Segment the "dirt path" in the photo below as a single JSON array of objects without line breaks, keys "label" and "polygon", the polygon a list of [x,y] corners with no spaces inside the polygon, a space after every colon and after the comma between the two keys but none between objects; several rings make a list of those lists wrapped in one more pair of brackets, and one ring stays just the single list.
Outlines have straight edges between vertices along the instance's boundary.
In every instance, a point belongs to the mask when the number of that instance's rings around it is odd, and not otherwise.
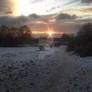
[{"label": "dirt path", "polygon": [[59,51],[55,52],[58,54],[55,54],[54,58],[56,58],[56,61],[60,63],[59,64],[57,67],[55,73],[54,71],[51,77],[50,77],[47,85],[43,92],[92,92],[92,77],[91,79],[92,73],[92,66],[90,61],[88,61],[92,59],[86,60],[85,58],[83,61],[83,58],[80,58],[76,56],[76,57],[72,55],[68,55],[67,51],[66,53],[65,50],[61,49],[63,51]]},{"label": "dirt path", "polygon": [[59,51],[57,51],[57,55],[54,56],[57,58],[57,62],[61,62],[61,63],[56,69],[56,70],[50,78],[48,82],[48,84],[46,88],[45,90],[44,88],[44,92],[61,92],[61,89],[64,90],[62,92],[64,92],[65,89],[65,92],[68,92],[68,89],[64,87],[68,86],[67,85],[68,79],[71,75],[73,68],[72,67],[72,63],[68,55],[64,53],[66,52],[62,51],[60,54]]}]

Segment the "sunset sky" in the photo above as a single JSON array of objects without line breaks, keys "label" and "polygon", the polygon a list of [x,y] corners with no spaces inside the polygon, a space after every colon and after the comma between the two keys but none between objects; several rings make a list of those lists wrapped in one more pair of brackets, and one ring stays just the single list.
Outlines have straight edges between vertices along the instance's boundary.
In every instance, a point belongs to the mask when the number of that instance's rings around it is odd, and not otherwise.
[{"label": "sunset sky", "polygon": [[0,24],[6,24],[10,26],[16,26],[18,27],[22,25],[28,25],[31,29],[33,31],[38,32],[42,31],[43,32],[49,29],[48,28],[48,27],[57,32],[63,32],[72,33],[76,33],[80,26],[80,25],[88,22],[92,22],[92,0],[0,0]]}]

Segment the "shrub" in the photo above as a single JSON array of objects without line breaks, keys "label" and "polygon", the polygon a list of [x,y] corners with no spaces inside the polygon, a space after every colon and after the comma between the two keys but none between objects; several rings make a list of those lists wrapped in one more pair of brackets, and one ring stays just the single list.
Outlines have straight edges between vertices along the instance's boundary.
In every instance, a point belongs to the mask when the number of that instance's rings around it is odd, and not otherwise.
[{"label": "shrub", "polygon": [[84,24],[80,29],[76,36],[73,40],[69,42],[68,47],[67,49],[71,49],[72,50],[79,55],[83,57],[88,56],[92,56],[92,24],[88,23],[86,24]]}]

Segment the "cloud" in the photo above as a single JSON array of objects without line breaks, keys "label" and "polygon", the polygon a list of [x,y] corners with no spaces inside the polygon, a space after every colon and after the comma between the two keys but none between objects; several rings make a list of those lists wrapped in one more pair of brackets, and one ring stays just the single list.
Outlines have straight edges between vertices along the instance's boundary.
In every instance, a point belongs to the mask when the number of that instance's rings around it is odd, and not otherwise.
[{"label": "cloud", "polygon": [[28,20],[28,18],[24,16],[16,17],[3,16],[0,16],[0,24],[2,25],[15,26],[20,26],[27,22]]},{"label": "cloud", "polygon": [[[19,27],[23,25],[28,25],[32,30],[33,31],[38,30],[39,31],[43,31],[44,29],[44,31],[48,29],[48,27],[52,27],[56,30],[54,31],[70,32],[77,32],[73,30],[77,29],[77,24],[73,22],[75,21],[73,20],[71,20],[71,24],[69,21],[70,20],[63,20],[66,22],[63,22],[59,21],[59,19],[63,19],[60,17],[58,17],[60,18],[56,21],[52,22],[49,21],[53,20],[57,18],[55,17],[56,15],[44,15],[40,16],[35,14],[33,14],[29,16],[12,17],[8,16],[1,16],[0,19],[0,24],[7,25],[13,27],[11,26],[15,27]],[[76,18],[71,18],[75,16],[71,16],[67,14],[65,14],[65,17],[62,18],[66,19],[74,19]],[[32,16],[34,15],[37,17]],[[62,15],[64,16],[64,14]],[[61,15],[57,15],[59,16]]]},{"label": "cloud", "polygon": [[57,21],[58,20],[71,19],[76,19],[78,17],[75,15],[71,15],[64,13],[62,13],[56,16]]},{"label": "cloud", "polygon": [[92,0],[81,0],[82,3],[92,3]]},{"label": "cloud", "polygon": [[3,15],[8,13],[9,15],[10,13],[11,10],[12,12],[12,7],[11,9],[12,4],[11,0],[0,0],[0,15]]},{"label": "cloud", "polygon": [[42,0],[33,0],[32,3],[38,3],[44,1]]},{"label": "cloud", "polygon": [[63,5],[72,5],[80,1],[78,0],[70,0]]},{"label": "cloud", "polygon": [[[0,16],[0,24],[11,25],[11,26],[15,24],[16,27],[16,23],[19,27],[21,24],[26,24],[28,22],[35,21],[39,19],[41,17],[39,15],[33,14],[32,15],[26,16],[13,17],[11,16]],[[5,12],[8,13],[12,13],[10,12]]]},{"label": "cloud", "polygon": [[[71,15],[63,13],[60,14],[56,16],[56,14],[50,15],[40,15],[42,16],[34,14],[33,14],[29,16],[21,16],[17,17],[5,16],[1,16],[0,19],[0,24],[7,25],[13,27],[19,27],[23,25],[28,25],[31,29],[33,31],[43,31],[48,30],[48,27],[50,27],[54,29],[56,31],[65,32],[70,33],[68,32],[72,33],[76,33],[80,25],[81,24],[89,22],[91,22],[92,20],[88,19],[90,20],[79,20],[77,19],[76,21],[77,16],[75,15]],[[32,16],[34,15],[37,17]]]},{"label": "cloud", "polygon": [[79,27],[80,24],[74,23],[67,23],[57,22],[53,24],[54,30],[61,32],[72,33],[76,33],[78,31]]},{"label": "cloud", "polygon": [[40,16],[36,14],[32,14],[30,15],[29,16],[29,17],[35,19],[40,18]]},{"label": "cloud", "polygon": [[79,11],[83,13],[82,15],[84,16],[84,14],[87,14],[89,18],[89,14],[90,15],[92,16],[92,8],[87,8],[85,9],[80,9]]},{"label": "cloud", "polygon": [[31,14],[33,15],[25,16],[14,17],[10,16],[0,16],[0,25],[5,25],[9,26],[13,27],[11,26],[18,27],[19,27],[23,25],[27,25],[31,27],[36,30],[44,28],[42,29],[46,28],[44,26],[46,25],[47,27],[47,22],[48,22],[50,18],[49,14],[48,16],[43,15],[45,16],[41,16],[36,14]]},{"label": "cloud", "polygon": [[12,14],[12,11],[6,11],[5,14]]}]

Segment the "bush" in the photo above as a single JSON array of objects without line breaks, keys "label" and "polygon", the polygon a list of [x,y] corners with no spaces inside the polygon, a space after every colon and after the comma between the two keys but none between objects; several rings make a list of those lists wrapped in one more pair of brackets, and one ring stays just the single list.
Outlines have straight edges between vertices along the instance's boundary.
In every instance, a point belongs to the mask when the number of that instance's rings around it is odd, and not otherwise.
[{"label": "bush", "polygon": [[79,55],[83,57],[88,56],[92,56],[92,24],[88,23],[86,24],[84,24],[80,29],[76,36],[73,40],[69,42],[68,47],[67,49],[71,49],[72,50]]}]

